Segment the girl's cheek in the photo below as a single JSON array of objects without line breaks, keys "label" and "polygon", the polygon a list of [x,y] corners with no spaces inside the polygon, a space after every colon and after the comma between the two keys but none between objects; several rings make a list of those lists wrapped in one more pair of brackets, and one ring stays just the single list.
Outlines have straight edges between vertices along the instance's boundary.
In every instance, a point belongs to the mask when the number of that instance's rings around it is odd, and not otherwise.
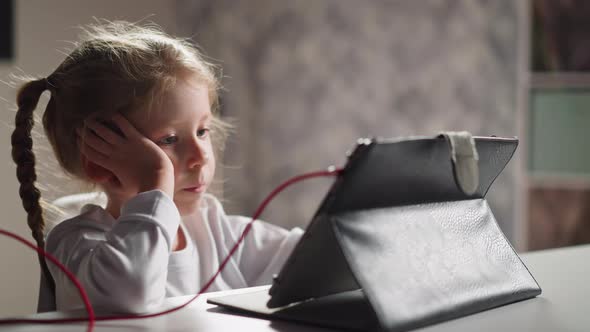
[{"label": "girl's cheek", "polygon": [[209,143],[207,148],[207,152],[208,158],[209,158],[208,163],[211,168],[215,169],[216,164],[216,160],[213,148],[211,144],[212,143]]},{"label": "girl's cheek", "polygon": [[178,153],[177,149],[171,149],[169,150],[165,150],[165,152],[168,157],[172,163],[173,165],[174,170],[174,174],[177,175],[179,171],[178,162]]}]

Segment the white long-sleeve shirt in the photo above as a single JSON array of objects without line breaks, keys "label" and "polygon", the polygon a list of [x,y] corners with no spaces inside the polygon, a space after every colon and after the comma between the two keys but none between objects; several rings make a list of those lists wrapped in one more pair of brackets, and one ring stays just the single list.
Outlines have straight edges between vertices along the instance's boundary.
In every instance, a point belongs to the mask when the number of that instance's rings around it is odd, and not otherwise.
[{"label": "white long-sleeve shirt", "polygon": [[[131,199],[123,206],[120,217],[116,220],[99,205],[85,205],[80,215],[60,223],[49,232],[46,241],[46,250],[60,260],[81,282],[95,308],[105,311],[139,313],[148,312],[158,308],[165,297],[196,294],[217,270],[221,262],[228,254],[250,219],[245,217],[226,215],[219,201],[213,195],[206,195],[201,199],[198,217],[188,220],[182,219],[173,201],[162,191],[155,190],[142,193]],[[278,272],[303,233],[298,227],[290,231],[256,220],[244,241],[208,291],[222,290],[260,285],[271,283],[273,274]],[[66,310],[84,306],[77,290],[64,273],[48,261],[49,269],[56,283],[56,310]],[[188,244],[181,251],[170,251],[180,225]]]}]

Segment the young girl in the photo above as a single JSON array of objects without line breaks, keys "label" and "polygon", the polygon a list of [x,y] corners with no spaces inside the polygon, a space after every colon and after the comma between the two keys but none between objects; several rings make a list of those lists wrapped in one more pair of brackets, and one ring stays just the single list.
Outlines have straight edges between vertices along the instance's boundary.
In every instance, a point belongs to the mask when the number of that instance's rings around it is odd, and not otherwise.
[{"label": "young girl", "polygon": [[[48,78],[27,82],[17,95],[18,109],[12,142],[23,205],[28,214],[28,222],[38,243],[44,245],[44,226],[39,192],[34,184],[36,179],[31,137],[34,110],[42,93],[47,90],[52,94],[43,117],[44,129],[60,164],[69,174],[98,185],[107,197],[107,206],[85,205],[77,216],[60,223],[46,235],[45,248],[75,274],[84,287],[94,307],[111,312],[143,313],[157,309],[165,297],[193,294],[215,273],[248,222],[249,218],[226,215],[219,201],[207,192],[215,172],[215,145],[223,144],[225,125],[215,116],[219,84],[212,66],[187,42],[173,38],[152,27],[140,27],[123,21],[88,27],[85,38]],[[271,283],[272,275],[278,272],[302,233],[300,229],[290,231],[262,222],[256,222],[248,236],[209,290],[223,290]],[[50,281],[41,287],[51,287],[53,278],[55,298],[40,298],[40,310],[65,310],[83,306],[77,290],[61,271],[42,260],[43,277]]]}]

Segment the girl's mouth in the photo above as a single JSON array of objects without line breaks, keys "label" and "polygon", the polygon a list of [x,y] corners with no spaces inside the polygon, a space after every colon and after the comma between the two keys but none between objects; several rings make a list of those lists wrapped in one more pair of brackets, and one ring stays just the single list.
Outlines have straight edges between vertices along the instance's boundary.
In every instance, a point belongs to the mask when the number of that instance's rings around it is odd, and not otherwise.
[{"label": "girl's mouth", "polygon": [[201,184],[196,185],[198,186],[184,188],[183,191],[185,191],[195,193],[200,193],[204,192],[205,188],[205,184],[201,183]]}]

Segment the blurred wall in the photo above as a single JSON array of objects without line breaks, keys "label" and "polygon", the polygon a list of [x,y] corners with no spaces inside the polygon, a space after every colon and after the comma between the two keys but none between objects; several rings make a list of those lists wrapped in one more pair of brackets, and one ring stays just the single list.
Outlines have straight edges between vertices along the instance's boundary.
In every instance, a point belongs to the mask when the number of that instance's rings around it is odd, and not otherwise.
[{"label": "blurred wall", "polygon": [[[0,224],[2,228],[14,231],[28,239],[32,239],[26,223],[26,216],[19,197],[14,165],[10,157],[10,135],[13,130],[15,89],[8,85],[11,73],[41,77],[50,74],[64,58],[62,51],[70,47],[67,41],[75,40],[79,31],[76,26],[93,22],[93,17],[137,21],[155,14],[147,19],[162,25],[168,32],[175,33],[176,29],[174,2],[163,0],[129,0],[125,1],[109,0],[54,0],[50,1],[38,0],[17,0],[15,12],[15,58],[9,62],[0,62],[0,107],[1,111],[0,144],[0,179],[3,200],[0,203],[3,217]],[[36,312],[39,272],[36,254],[10,239],[3,237],[0,240],[0,272],[0,316],[5,316]],[[42,186],[44,197],[51,199],[66,193],[68,187],[74,187],[68,180],[59,174],[52,159],[48,157],[47,145],[39,135],[35,135],[35,149],[39,153],[38,158],[41,176],[39,181]],[[48,99],[44,98],[38,107],[37,117],[41,116]],[[37,125],[36,130],[40,134],[43,130]]]},{"label": "blurred wall", "polygon": [[[271,0],[256,0],[237,2],[229,0],[178,0],[178,27],[183,35],[194,35],[205,51],[223,66],[224,84],[228,91],[223,97],[223,114],[234,119],[238,129],[226,150],[224,198],[229,211],[242,214],[251,214],[262,199],[278,184],[296,174],[343,164],[345,152],[362,136],[434,135],[443,130],[467,130],[478,135],[523,136],[520,110],[524,93],[522,81],[526,67],[527,2],[510,0],[382,1],[329,0],[279,2]],[[522,222],[523,178],[525,149],[522,144],[518,153],[494,185],[488,196],[495,215],[510,241],[518,248],[524,248]],[[290,189],[272,203],[263,218],[287,227],[306,225],[330,184],[330,180],[314,180]]]}]

